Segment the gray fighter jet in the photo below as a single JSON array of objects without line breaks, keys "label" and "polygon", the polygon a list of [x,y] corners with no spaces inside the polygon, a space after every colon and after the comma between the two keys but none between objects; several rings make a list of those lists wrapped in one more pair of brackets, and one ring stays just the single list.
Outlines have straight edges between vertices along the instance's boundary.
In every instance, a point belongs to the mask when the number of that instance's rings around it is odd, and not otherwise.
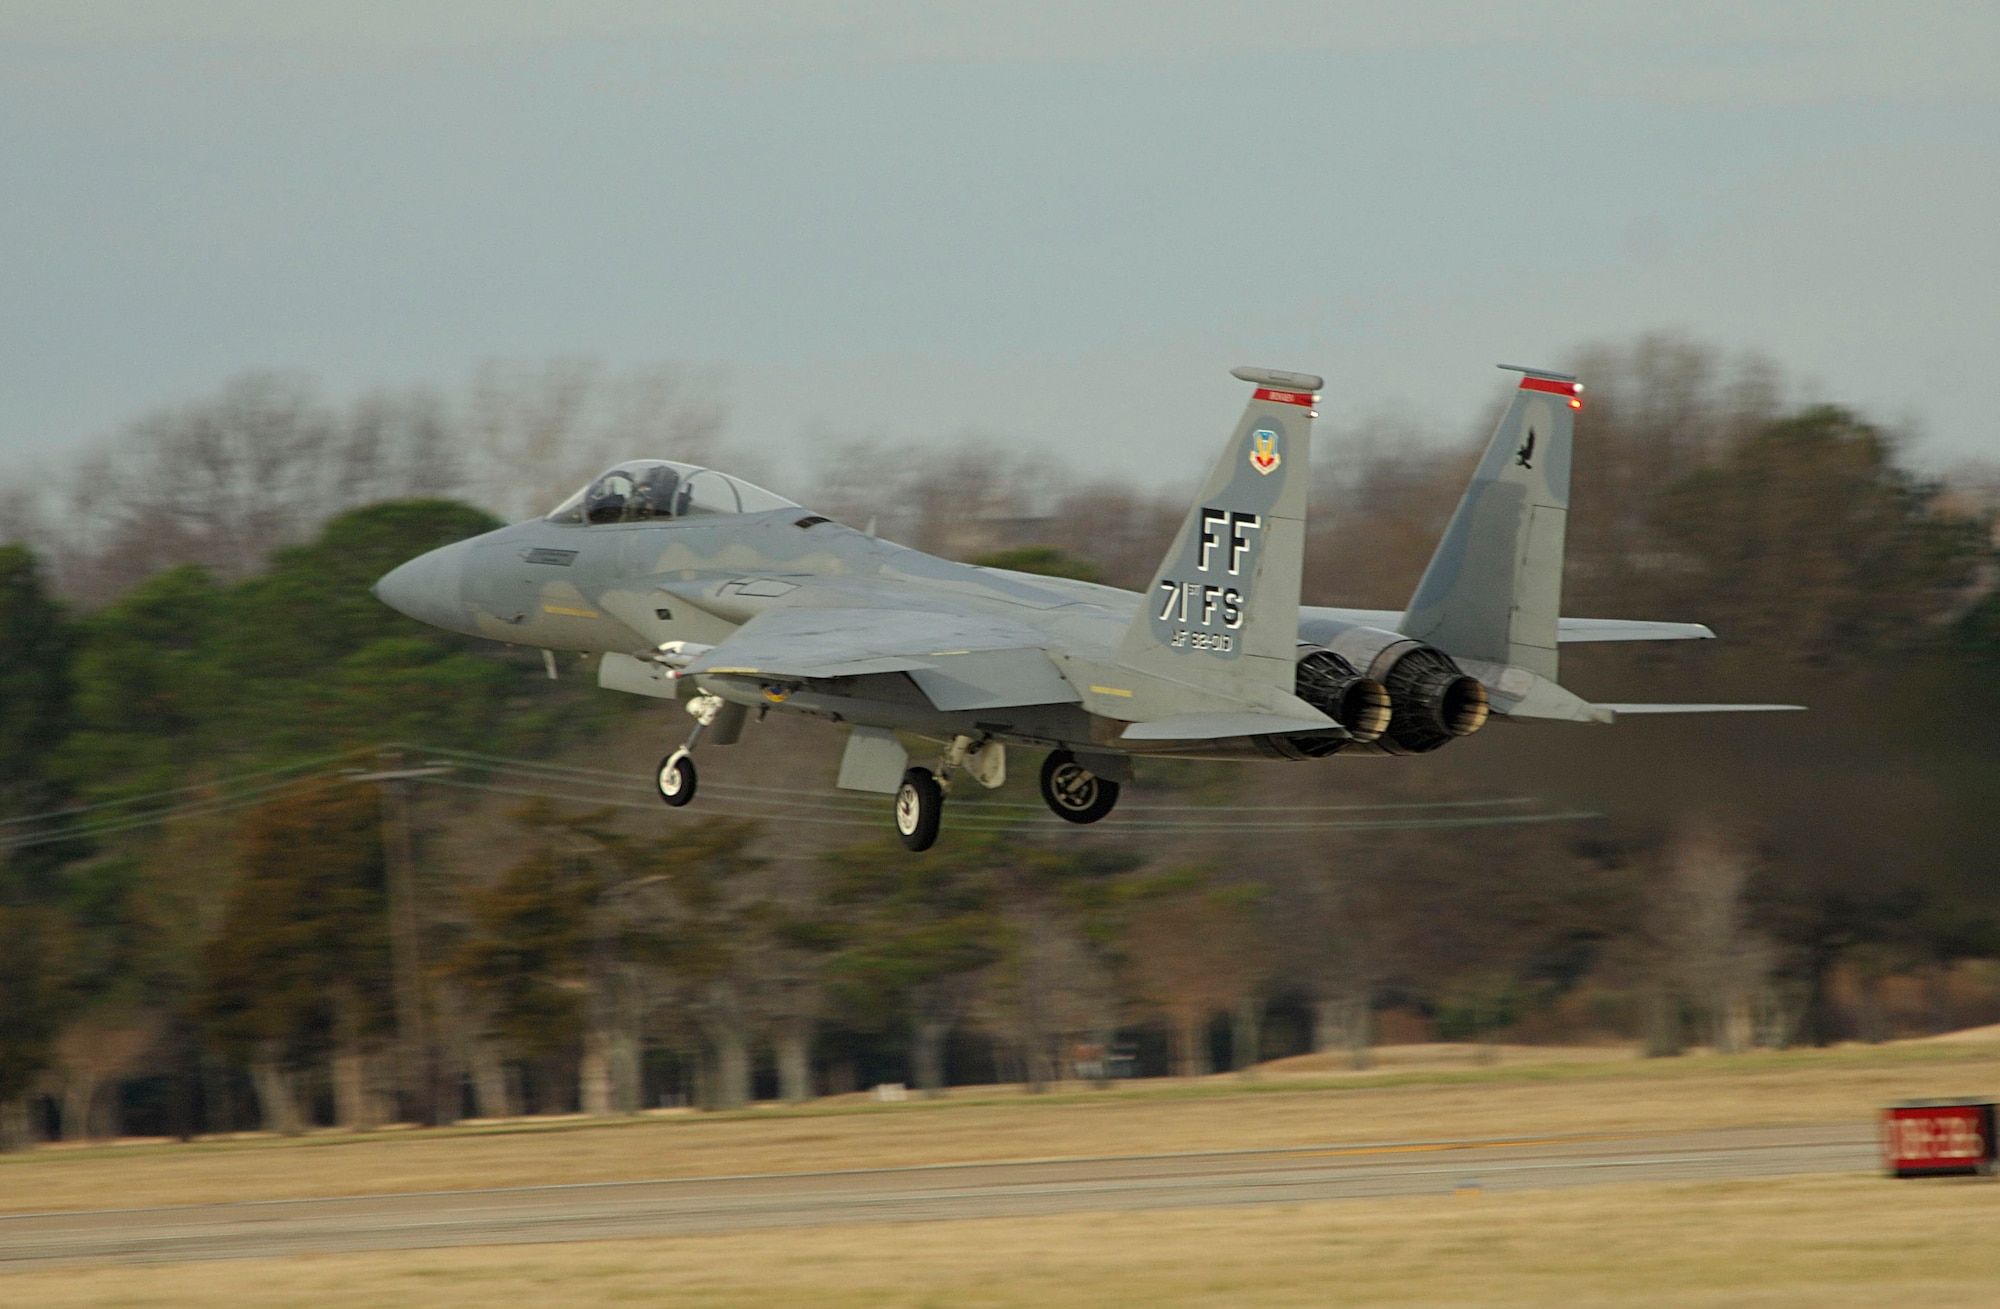
[{"label": "gray fighter jet", "polygon": [[[1007,745],[1046,748],[1040,792],[1054,814],[1080,824],[1109,814],[1138,756],[1255,760],[1425,754],[1478,731],[1493,717],[1609,724],[1623,714],[1778,709],[1796,706],[1589,704],[1556,681],[1562,642],[1711,638],[1703,625],[1558,617],[1574,416],[1583,388],[1568,374],[1508,366],[1521,383],[1405,612],[1300,607],[1311,429],[1320,377],[1252,367],[1232,372],[1255,390],[1146,593],[952,562],[857,531],[718,471],[662,460],[635,460],[610,469],[549,514],[430,552],[391,571],[373,589],[382,602],[436,627],[545,650],[597,652],[600,685],[682,703],[695,724],[657,769],[658,794],[676,807],[696,796],[695,746],[736,743],[752,710],[810,714],[849,727],[837,786],[894,796],[893,824],[906,847],[921,851],[935,842],[946,797],[961,777],[990,788],[1005,781]],[[900,733],[939,744],[935,767],[912,766]]]}]

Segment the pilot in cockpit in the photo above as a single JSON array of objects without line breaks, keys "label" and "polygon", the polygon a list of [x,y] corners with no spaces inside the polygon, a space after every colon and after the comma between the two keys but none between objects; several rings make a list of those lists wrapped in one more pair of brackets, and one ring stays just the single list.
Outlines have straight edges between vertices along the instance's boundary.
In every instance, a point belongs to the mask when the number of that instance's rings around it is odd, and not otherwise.
[{"label": "pilot in cockpit", "polygon": [[753,513],[799,508],[793,501],[716,471],[668,461],[638,460],[606,471],[547,515],[546,521],[565,524],[634,524],[712,515]]},{"label": "pilot in cockpit", "polygon": [[682,483],[679,474],[670,464],[658,463],[646,469],[634,489],[626,516],[627,522],[675,517],[684,507],[676,504],[676,493]]},{"label": "pilot in cockpit", "polygon": [[590,524],[616,523],[624,521],[634,487],[631,478],[621,470],[615,470],[599,479],[589,490],[586,518]]}]

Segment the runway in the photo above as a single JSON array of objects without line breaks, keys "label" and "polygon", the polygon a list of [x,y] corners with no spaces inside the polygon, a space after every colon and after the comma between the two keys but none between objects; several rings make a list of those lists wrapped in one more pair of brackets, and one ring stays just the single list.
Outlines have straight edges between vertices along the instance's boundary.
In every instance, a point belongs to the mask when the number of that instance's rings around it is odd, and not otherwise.
[{"label": "runway", "polygon": [[146,1262],[719,1233],[771,1228],[1302,1202],[1445,1193],[1473,1187],[1493,1191],[1614,1183],[1699,1181],[1877,1170],[1881,1166],[1876,1130],[1870,1122],[1667,1134],[1411,1142],[607,1183],[0,1216],[0,1270],[66,1262]]}]

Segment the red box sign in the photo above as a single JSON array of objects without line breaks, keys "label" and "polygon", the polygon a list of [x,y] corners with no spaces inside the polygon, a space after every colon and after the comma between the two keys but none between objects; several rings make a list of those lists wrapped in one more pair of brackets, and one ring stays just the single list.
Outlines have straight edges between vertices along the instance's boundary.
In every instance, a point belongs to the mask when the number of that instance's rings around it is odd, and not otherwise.
[{"label": "red box sign", "polygon": [[1883,1120],[1883,1143],[1887,1168],[1898,1177],[1985,1174],[1991,1172],[1995,1159],[1995,1105],[1991,1102],[1961,1101],[1953,1102],[1913,1102],[1886,1109]]}]

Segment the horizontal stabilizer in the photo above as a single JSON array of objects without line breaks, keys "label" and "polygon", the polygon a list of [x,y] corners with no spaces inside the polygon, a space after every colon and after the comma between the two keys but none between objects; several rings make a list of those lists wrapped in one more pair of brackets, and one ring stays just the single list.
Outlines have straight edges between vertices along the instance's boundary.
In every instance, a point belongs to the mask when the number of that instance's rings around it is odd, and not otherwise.
[{"label": "horizontal stabilizer", "polygon": [[1596,708],[1608,711],[1615,716],[1636,715],[1692,714],[1740,712],[1770,712],[1803,711],[1807,706],[1786,704],[1699,704],[1618,703],[1597,705]]},{"label": "horizontal stabilizer", "polygon": [[1595,705],[1566,688],[1523,668],[1474,659],[1459,659],[1459,666],[1486,686],[1494,712],[1514,720],[1541,720],[1607,724],[1626,714],[1637,715],[1799,711],[1805,706],[1782,704],[1631,703]]},{"label": "horizontal stabilizer", "polygon": [[1564,644],[1582,642],[1615,642],[1714,639],[1715,633],[1704,624],[1696,623],[1574,618],[1559,619],[1558,640]]},{"label": "horizontal stabilizer", "polygon": [[[1585,642],[1619,642],[1714,639],[1715,633],[1704,624],[1660,621],[1562,617],[1558,619],[1557,640],[1562,644]],[[1404,620],[1404,611],[1311,606],[1301,609],[1301,621],[1328,620],[1396,631]]]},{"label": "horizontal stabilizer", "polygon": [[1344,736],[1346,730],[1331,719],[1323,717],[1318,721],[1266,714],[1217,712],[1187,714],[1128,725],[1122,735],[1124,740],[1207,740],[1300,732],[1313,732]]}]

